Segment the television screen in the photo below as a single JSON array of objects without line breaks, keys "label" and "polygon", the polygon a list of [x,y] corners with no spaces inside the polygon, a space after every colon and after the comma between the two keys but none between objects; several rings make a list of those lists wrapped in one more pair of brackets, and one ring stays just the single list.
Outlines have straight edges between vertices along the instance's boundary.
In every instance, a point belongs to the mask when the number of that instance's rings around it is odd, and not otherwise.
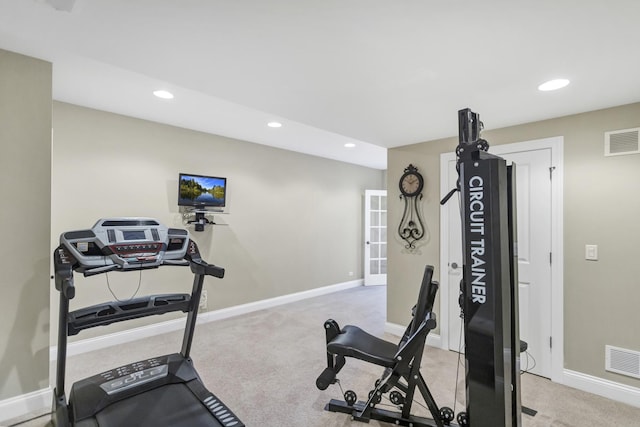
[{"label": "television screen", "polygon": [[226,203],[226,178],[220,177],[207,176],[179,173],[178,206],[209,207],[225,207]]}]

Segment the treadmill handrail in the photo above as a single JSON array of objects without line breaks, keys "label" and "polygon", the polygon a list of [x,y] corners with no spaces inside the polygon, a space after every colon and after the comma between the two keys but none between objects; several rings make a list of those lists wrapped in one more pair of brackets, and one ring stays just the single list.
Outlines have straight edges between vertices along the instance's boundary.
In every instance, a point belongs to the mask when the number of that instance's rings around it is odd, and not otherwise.
[{"label": "treadmill handrail", "polygon": [[175,260],[165,259],[164,261],[163,259],[162,265],[175,266],[188,266],[190,265],[189,261],[183,259],[181,260]]},{"label": "treadmill handrail", "polygon": [[157,294],[144,296],[122,301],[113,301],[100,303],[95,305],[81,308],[69,313],[68,326],[68,336],[76,335],[83,330],[99,326],[104,326],[114,323],[177,311],[188,312],[191,304],[191,294],[181,293],[173,293],[171,294]]},{"label": "treadmill handrail", "polygon": [[215,277],[219,278],[223,278],[225,273],[225,269],[217,266],[213,264],[210,264],[200,259],[201,260],[192,260],[190,265],[191,271],[195,274],[201,274]]},{"label": "treadmill handrail", "polygon": [[93,268],[89,269],[83,271],[83,276],[87,277],[99,274],[104,273],[115,270],[120,268],[121,267],[117,264],[109,264],[111,265],[107,265]]},{"label": "treadmill handrail", "polygon": [[192,240],[190,240],[184,259],[188,260],[192,273],[197,276],[200,275],[206,275],[220,278],[224,278],[225,269],[216,265],[208,263],[202,259],[197,244]]}]

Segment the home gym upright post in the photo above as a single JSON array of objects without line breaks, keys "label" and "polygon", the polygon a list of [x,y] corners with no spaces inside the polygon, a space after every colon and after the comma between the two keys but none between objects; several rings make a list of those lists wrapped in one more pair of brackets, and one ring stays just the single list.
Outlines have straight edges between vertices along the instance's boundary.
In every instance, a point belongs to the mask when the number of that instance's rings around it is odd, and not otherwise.
[{"label": "home gym upright post", "polygon": [[467,423],[470,427],[521,427],[518,298],[515,198],[515,165],[507,166],[505,159],[488,153],[488,143],[480,137],[481,125],[478,115],[469,109],[459,110],[459,144],[456,150],[459,181],[464,259],[461,306],[464,316],[464,335],[465,339]]}]

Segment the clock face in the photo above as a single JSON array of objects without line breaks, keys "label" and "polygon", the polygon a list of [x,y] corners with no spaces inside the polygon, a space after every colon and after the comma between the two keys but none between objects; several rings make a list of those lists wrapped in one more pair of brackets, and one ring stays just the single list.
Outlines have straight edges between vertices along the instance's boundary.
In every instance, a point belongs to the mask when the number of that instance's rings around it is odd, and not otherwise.
[{"label": "clock face", "polygon": [[418,174],[414,172],[409,172],[404,174],[400,181],[400,189],[402,193],[406,196],[414,196],[421,192],[423,186],[423,182],[422,177]]}]

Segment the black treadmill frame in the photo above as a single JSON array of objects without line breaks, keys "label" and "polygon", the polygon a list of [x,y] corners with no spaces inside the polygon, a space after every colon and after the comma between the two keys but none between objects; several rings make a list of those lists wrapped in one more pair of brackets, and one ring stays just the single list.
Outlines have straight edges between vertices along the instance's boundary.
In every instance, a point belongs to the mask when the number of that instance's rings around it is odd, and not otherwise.
[{"label": "black treadmill frame", "polygon": [[[226,270],[202,260],[196,243],[189,239],[188,248],[183,260],[169,260],[163,265],[178,266],[189,266],[194,276],[191,294],[173,294],[153,295],[137,298],[131,301],[105,303],[69,312],[70,300],[75,297],[74,271],[83,272],[85,276],[102,273],[113,269],[96,268],[97,273],[90,269],[86,270],[80,264],[62,244],[53,251],[55,287],[60,292],[58,324],[58,339],[56,369],[56,381],[54,390],[52,422],[54,426],[65,427],[74,425],[73,413],[67,400],[65,388],[66,367],[68,336],[77,334],[80,330],[138,318],[178,311],[187,313],[180,354],[161,356],[173,361],[174,366],[184,366],[176,376],[177,380],[167,380],[166,384],[183,380],[197,398],[207,398],[209,403],[203,403],[203,408],[215,416],[220,410],[225,410],[225,417],[235,416],[227,407],[208,391],[200,381],[190,358],[190,353],[194,335],[200,299],[205,276],[223,278]],[[95,412],[95,414],[110,404],[132,397],[136,393],[128,392],[115,397]],[[244,424],[235,418],[234,427],[244,427]],[[150,385],[140,386],[140,392],[149,391]],[[215,408],[210,404],[214,399],[216,403]],[[149,268],[142,265],[140,269]],[[126,271],[137,271],[135,268]]]}]

